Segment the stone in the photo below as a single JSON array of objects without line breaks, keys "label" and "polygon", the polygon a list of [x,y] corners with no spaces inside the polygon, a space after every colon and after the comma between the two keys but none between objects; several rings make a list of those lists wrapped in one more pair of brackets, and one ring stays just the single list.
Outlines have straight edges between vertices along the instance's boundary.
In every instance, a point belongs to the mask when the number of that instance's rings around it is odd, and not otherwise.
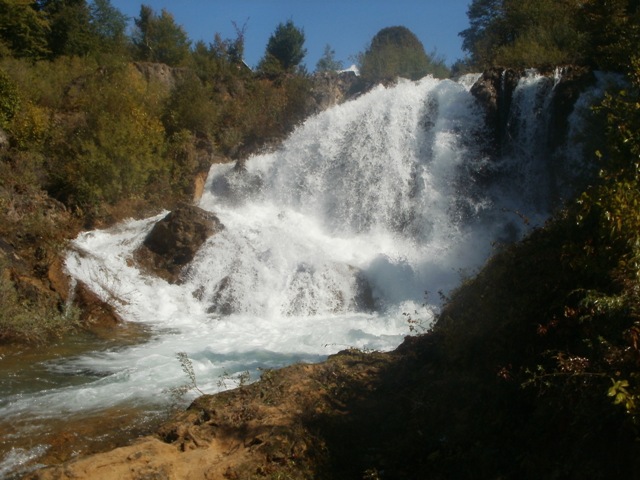
[{"label": "stone", "polygon": [[183,204],[156,223],[145,239],[142,246],[134,253],[134,257],[138,264],[146,270],[172,283],[177,283],[184,267],[189,264],[202,244],[211,236],[225,228],[214,214],[195,206]]},{"label": "stone", "polygon": [[87,287],[84,283],[78,282],[75,289],[74,302],[80,309],[82,322],[85,327],[92,331],[97,331],[103,329],[109,329],[124,322],[121,316],[115,311],[114,307],[104,301]]},{"label": "stone", "polygon": [[492,137],[490,144],[494,154],[499,153],[506,131],[506,127],[514,91],[517,86],[519,80],[523,74],[522,70],[504,69],[495,67],[485,71],[472,87],[471,92],[485,113],[486,122],[485,123],[490,129]]}]

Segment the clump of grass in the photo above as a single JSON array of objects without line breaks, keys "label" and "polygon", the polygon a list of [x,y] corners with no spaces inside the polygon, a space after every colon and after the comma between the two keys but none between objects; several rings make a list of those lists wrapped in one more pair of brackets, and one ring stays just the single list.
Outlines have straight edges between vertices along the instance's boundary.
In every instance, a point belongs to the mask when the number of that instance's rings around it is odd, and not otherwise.
[{"label": "clump of grass", "polygon": [[204,396],[204,392],[198,387],[195,373],[193,365],[186,352],[177,352],[176,357],[180,363],[183,371],[187,377],[188,381],[181,385],[167,389],[166,392],[169,393],[176,403],[189,391],[194,390]]}]

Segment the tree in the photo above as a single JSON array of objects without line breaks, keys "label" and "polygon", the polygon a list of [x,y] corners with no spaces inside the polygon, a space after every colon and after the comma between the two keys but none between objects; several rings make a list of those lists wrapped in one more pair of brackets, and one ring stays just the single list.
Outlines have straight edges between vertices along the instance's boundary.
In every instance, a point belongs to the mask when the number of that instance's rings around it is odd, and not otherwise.
[{"label": "tree", "polygon": [[416,80],[430,73],[434,74],[438,72],[439,67],[443,66],[443,61],[439,59],[434,61],[427,55],[421,42],[410,30],[402,26],[382,28],[373,38],[369,47],[360,58],[360,72],[363,79],[372,82],[388,82],[400,77]]},{"label": "tree", "polygon": [[284,24],[280,23],[277,27],[274,33],[270,36],[266,49],[265,57],[261,61],[259,68],[263,72],[268,74],[289,73],[293,73],[300,64],[306,54],[306,49],[304,48],[305,36],[303,30],[297,28],[291,20]]},{"label": "tree", "polygon": [[497,45],[501,45],[507,42],[511,33],[509,26],[505,21],[504,7],[503,9],[504,0],[473,0],[469,6],[467,13],[470,26],[458,34],[463,38],[462,48],[470,54],[471,63],[481,66],[487,62],[491,57],[493,48]]},{"label": "tree", "polygon": [[68,124],[55,140],[50,148],[52,157],[56,158],[56,168],[52,170],[50,191],[58,198],[66,202],[90,208],[104,202],[113,204],[122,199],[139,196],[150,183],[166,174],[168,166],[162,156],[165,143],[165,131],[159,118],[158,105],[162,103],[160,94],[151,94],[149,84],[133,65],[128,64],[101,69],[86,77],[84,85],[73,98],[69,98],[67,108],[80,109],[84,117],[80,125]]},{"label": "tree", "polygon": [[631,67],[630,59],[635,56],[640,48],[640,0],[613,0],[605,2],[592,0],[584,4],[583,13],[579,18],[581,28],[585,31],[587,38],[586,52],[585,57],[591,61],[596,68],[609,70],[626,71]]},{"label": "tree", "polygon": [[100,50],[107,51],[112,51],[115,49],[120,49],[124,47],[126,43],[126,37],[125,33],[128,20],[128,17],[114,7],[109,0],[93,0],[90,10],[90,20],[93,33],[97,37]]},{"label": "tree", "polygon": [[469,53],[472,64],[479,68],[497,65],[516,67],[531,67],[556,65],[569,63],[586,64],[603,69],[626,70],[630,56],[637,51],[640,41],[640,2],[636,0],[540,0],[534,1],[496,0],[473,0],[467,11],[471,27],[459,33],[463,40],[463,49]]},{"label": "tree", "polygon": [[237,65],[243,63],[245,44],[245,37],[247,26],[246,21],[240,28],[235,22],[231,22],[236,32],[236,39],[225,38],[224,40],[218,32],[214,36],[214,42],[209,46],[209,50],[212,56],[219,60],[224,61],[228,63]]},{"label": "tree", "polygon": [[582,3],[575,0],[538,0],[534,2],[505,2],[505,20],[501,23],[509,25],[510,29],[505,42],[494,51],[496,64],[525,67],[553,66],[563,64],[573,64],[581,62],[584,55],[583,34],[577,26],[576,20],[582,16]]},{"label": "tree", "polygon": [[159,17],[148,5],[141,5],[140,16],[135,19],[136,30],[133,36],[133,43],[136,50],[136,57],[140,60],[163,63],[172,66],[177,66],[185,61],[189,53],[190,42],[186,33],[182,27],[176,24],[172,15],[163,8]]},{"label": "tree", "polygon": [[85,0],[45,0],[40,3],[40,7],[48,20],[50,28],[48,41],[52,56],[71,55],[83,56],[96,49],[97,43],[96,38],[92,31],[90,10]]},{"label": "tree", "polygon": [[34,9],[32,0],[0,0],[0,41],[10,50],[11,54],[17,57],[25,57],[37,59],[49,56],[48,39],[50,28],[49,23],[42,12]]},{"label": "tree", "polygon": [[322,56],[318,61],[316,65],[316,72],[337,71],[343,69],[343,62],[335,60],[335,50],[331,48],[332,47],[328,44],[324,47],[324,52]]}]

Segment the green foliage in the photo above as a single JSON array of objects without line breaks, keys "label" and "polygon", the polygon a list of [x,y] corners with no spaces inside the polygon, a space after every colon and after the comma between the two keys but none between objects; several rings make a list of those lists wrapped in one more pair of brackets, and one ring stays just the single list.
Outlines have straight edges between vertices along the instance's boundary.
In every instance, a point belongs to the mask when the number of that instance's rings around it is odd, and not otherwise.
[{"label": "green foliage", "polygon": [[316,65],[316,72],[338,71],[343,69],[343,64],[341,61],[335,60],[335,49],[334,51],[328,43],[324,49],[323,55],[318,61]]},{"label": "green foliage", "polygon": [[49,139],[52,128],[51,112],[47,108],[36,105],[32,102],[28,102],[21,107],[8,126],[8,130],[12,137],[12,144],[18,149],[22,150],[41,151],[45,148],[47,140]]},{"label": "green foliage", "polygon": [[613,397],[615,405],[623,405],[628,413],[638,413],[636,404],[637,396],[630,393],[628,389],[630,383],[626,380],[612,380],[613,385],[609,389],[607,393],[608,397]]},{"label": "green foliage", "polygon": [[19,88],[20,97],[26,101],[30,101],[36,105],[54,110],[63,109],[74,84],[79,84],[85,76],[89,75],[97,69],[98,65],[93,59],[76,57],[59,57],[51,61],[40,61],[33,63],[25,60],[7,59],[2,60],[2,67]]},{"label": "green foliage", "polygon": [[96,49],[97,40],[93,33],[91,25],[91,16],[89,7],[85,0],[48,0],[42,2],[41,8],[47,19],[50,27],[48,38],[48,44],[53,56],[72,55],[84,56]]},{"label": "green foliage", "polygon": [[363,79],[370,82],[389,82],[399,77],[416,80],[430,74],[437,76],[447,76],[448,72],[441,59],[433,58],[427,55],[421,42],[407,27],[398,26],[385,28],[378,32],[373,38],[369,47],[360,58],[360,73]]},{"label": "green foliage", "polygon": [[67,107],[82,112],[75,120],[67,123],[62,137],[52,146],[56,154],[56,164],[51,167],[52,191],[67,202],[85,207],[103,202],[113,203],[120,199],[139,196],[152,180],[166,171],[166,166],[162,160],[164,145],[164,130],[155,110],[159,98],[149,95],[146,82],[132,65],[109,70],[100,70],[87,79],[81,91],[71,98]]},{"label": "green foliage", "polygon": [[136,31],[133,37],[133,43],[136,50],[136,58],[140,60],[163,63],[172,66],[178,66],[185,62],[188,56],[190,43],[186,33],[182,27],[176,24],[172,14],[163,8],[159,17],[149,6],[142,4],[139,17],[135,19]]},{"label": "green foliage", "polygon": [[232,65],[238,65],[243,62],[245,46],[245,37],[247,26],[246,22],[240,27],[234,22],[232,22],[236,35],[235,39],[222,39],[218,32],[214,37],[214,42],[210,48],[215,54],[217,58],[222,59]]},{"label": "green foliage", "polygon": [[165,156],[169,166],[169,176],[168,181],[171,189],[179,195],[188,195],[192,190],[193,176],[200,166],[198,161],[196,147],[196,138],[191,131],[184,129],[171,135],[168,140]]},{"label": "green foliage", "polygon": [[494,45],[499,45],[503,44],[507,41],[506,28],[503,7],[503,0],[473,0],[468,7],[467,14],[470,26],[458,34],[463,38],[462,48],[470,53],[473,62],[480,66],[489,60]]},{"label": "green foliage", "polygon": [[275,31],[270,37],[267,45],[265,55],[259,66],[259,70],[268,75],[275,75],[283,73],[293,73],[299,66],[306,54],[306,49],[304,48],[305,36],[303,31],[294,25],[293,20],[288,20],[285,24],[281,23],[277,26]]},{"label": "green foliage", "polygon": [[213,136],[218,114],[217,110],[211,99],[210,91],[197,76],[187,74],[173,89],[168,100],[163,120],[168,133],[173,133],[183,129],[202,134],[209,137]]},{"label": "green foliage", "polygon": [[280,78],[276,83],[265,78],[255,79],[246,84],[243,93],[231,99],[227,98],[222,105],[216,137],[216,142],[224,153],[235,155],[244,151],[237,152],[238,147],[255,145],[262,141],[270,141],[280,139],[290,132],[292,128],[308,114],[307,101],[310,89],[310,83],[307,78],[298,76]]},{"label": "green foliage", "polygon": [[577,26],[580,4],[571,0],[544,0],[533,2],[496,0],[474,0],[469,7],[468,14],[471,26],[459,34],[463,37],[463,49],[469,52],[473,63],[481,68],[493,65],[501,65],[519,67],[551,66],[566,63],[573,63],[583,58],[583,35]]},{"label": "green foliage", "polygon": [[9,122],[14,116],[19,109],[20,103],[16,85],[13,82],[4,71],[0,70],[0,128],[5,128]]},{"label": "green foliage", "polygon": [[581,29],[585,32],[586,37],[585,54],[590,63],[599,69],[627,72],[630,66],[629,59],[637,55],[640,44],[640,4],[635,0],[620,0],[600,1],[592,0],[586,2],[578,18]]},{"label": "green foliage", "polygon": [[123,52],[127,44],[126,31],[128,17],[114,7],[109,0],[93,0],[90,6],[90,22],[93,33],[97,38],[97,47],[101,52],[110,53],[121,51]]},{"label": "green foliage", "polygon": [[43,58],[49,55],[48,36],[50,32],[50,26],[43,12],[33,9],[33,0],[0,0],[0,38],[2,43],[7,46],[11,55],[20,58],[24,57],[36,59]]},{"label": "green foliage", "polygon": [[237,37],[233,39],[223,39],[217,32],[214,38],[214,42],[208,45],[201,41],[196,42],[191,53],[189,65],[202,82],[216,89],[226,89],[230,87],[236,88],[240,82],[251,75],[250,70],[243,64],[242,55],[244,51],[244,30],[238,30]]},{"label": "green foliage", "polygon": [[124,52],[127,41],[125,33],[127,17],[111,5],[110,0],[94,0],[90,5],[84,0],[44,0],[37,2],[26,0],[1,0],[0,5],[0,39],[13,57],[39,59],[72,55],[80,56]]},{"label": "green foliage", "polygon": [[471,25],[459,34],[463,39],[463,49],[469,53],[471,61],[478,69],[496,65],[511,67],[546,67],[569,63],[585,64],[603,69],[626,71],[629,57],[638,51],[640,36],[640,8],[636,0],[617,0],[604,2],[600,0],[577,1],[573,0],[540,0],[535,2],[506,0],[473,0],[470,5],[467,14]]}]

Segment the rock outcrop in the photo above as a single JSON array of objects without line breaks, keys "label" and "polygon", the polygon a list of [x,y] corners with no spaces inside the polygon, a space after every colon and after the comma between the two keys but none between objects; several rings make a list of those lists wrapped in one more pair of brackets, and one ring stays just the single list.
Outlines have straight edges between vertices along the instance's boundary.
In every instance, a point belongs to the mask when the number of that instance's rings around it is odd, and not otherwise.
[{"label": "rock outcrop", "polygon": [[[495,67],[485,71],[472,87],[471,91],[484,111],[486,118],[486,124],[490,130],[492,153],[499,155],[504,144],[509,134],[508,129],[509,115],[515,89],[525,72],[519,69],[506,69]],[[550,146],[554,147],[559,145],[564,141],[568,126],[568,118],[578,97],[588,86],[594,83],[595,79],[593,72],[583,67],[568,66],[561,69],[559,82],[554,86],[554,93],[551,99],[550,112]],[[554,72],[549,72],[549,77]]]},{"label": "rock outcrop", "polygon": [[119,324],[123,323],[122,317],[118,314],[113,306],[104,301],[87,287],[84,283],[79,282],[76,286],[74,294],[74,302],[80,309],[81,320],[87,329],[95,333],[107,329],[107,330]]},{"label": "rock outcrop", "polygon": [[485,113],[486,123],[492,135],[491,147],[498,153],[505,135],[507,122],[513,93],[523,72],[519,70],[496,68],[485,70],[482,75],[471,88],[471,92],[478,101]]},{"label": "rock outcrop", "polygon": [[210,236],[222,230],[224,227],[215,215],[198,207],[184,204],[170,213],[156,224],[146,237],[143,244],[134,254],[136,261],[146,270],[172,283],[178,282],[183,269],[194,257],[197,251]]},{"label": "rock outcrop", "polygon": [[347,71],[343,72],[322,72],[315,74],[312,78],[312,87],[311,94],[314,104],[313,109],[318,112],[339,104],[362,93],[362,86],[359,77],[352,71]]},{"label": "rock outcrop", "polygon": [[185,74],[186,70],[181,68],[174,68],[162,63],[142,62],[135,62],[134,65],[137,70],[143,75],[148,82],[156,82],[162,85],[166,88],[170,89],[174,88],[176,84]]}]

